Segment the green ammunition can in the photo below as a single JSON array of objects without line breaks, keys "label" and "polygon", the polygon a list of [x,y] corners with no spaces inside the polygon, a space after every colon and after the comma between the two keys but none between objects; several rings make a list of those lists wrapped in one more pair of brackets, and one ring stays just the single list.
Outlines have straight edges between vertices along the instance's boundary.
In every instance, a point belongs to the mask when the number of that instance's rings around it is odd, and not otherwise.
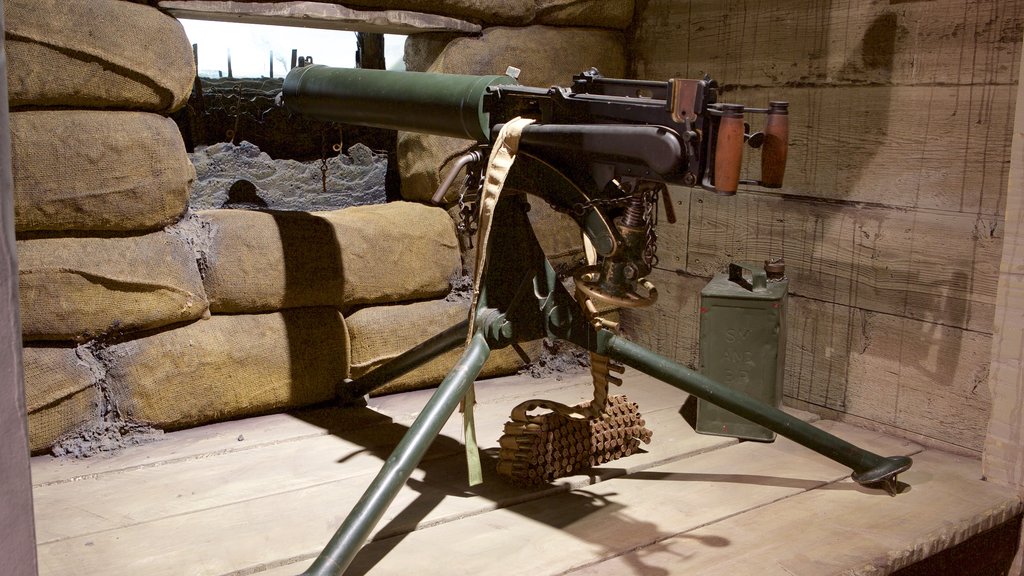
[{"label": "green ammunition can", "polygon": [[[701,292],[700,313],[700,372],[710,378],[776,408],[781,404],[785,349],[785,314],[788,286],[781,260],[774,260],[762,267],[755,264],[730,264],[728,274],[717,274]],[[774,441],[775,433],[736,415],[702,398],[697,405],[696,431],[700,433],[763,441]]]}]

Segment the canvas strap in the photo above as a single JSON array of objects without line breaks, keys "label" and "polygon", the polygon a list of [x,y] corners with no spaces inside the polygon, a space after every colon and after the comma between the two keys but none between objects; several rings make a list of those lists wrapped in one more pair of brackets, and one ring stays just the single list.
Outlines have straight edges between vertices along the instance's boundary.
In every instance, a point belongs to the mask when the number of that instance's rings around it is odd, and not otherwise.
[{"label": "canvas strap", "polygon": [[[535,120],[518,117],[504,124],[495,142],[488,160],[485,182],[479,201],[479,223],[473,288],[468,322],[469,326],[466,343],[467,348],[475,332],[476,313],[488,251],[491,227],[495,208],[509,172],[515,160],[522,130]],[[475,400],[475,389],[471,383],[462,401],[463,427],[470,487],[479,484],[483,481],[480,457],[476,440],[473,407]]]}]

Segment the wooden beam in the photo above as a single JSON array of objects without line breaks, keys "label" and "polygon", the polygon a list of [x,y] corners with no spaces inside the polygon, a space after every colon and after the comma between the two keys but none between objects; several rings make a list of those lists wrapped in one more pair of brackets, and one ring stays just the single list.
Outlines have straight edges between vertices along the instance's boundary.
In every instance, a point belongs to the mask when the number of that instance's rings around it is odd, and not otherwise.
[{"label": "wooden beam", "polygon": [[379,33],[359,32],[357,35],[357,50],[356,65],[358,68],[382,70],[386,68],[384,42],[384,35]]},{"label": "wooden beam", "polygon": [[[983,456],[983,476],[990,480],[1011,486],[1024,495],[1024,412],[1020,409],[1024,402],[1024,379],[1021,374],[1024,361],[1024,91],[1018,88],[1010,158],[1010,165],[1006,199],[1005,228],[1002,257],[1000,264],[989,383],[993,404]],[[1024,540],[1015,559],[1012,574],[1024,574]]]},{"label": "wooden beam", "polygon": [[426,32],[454,32],[477,35],[482,29],[479,25],[448,17],[401,10],[354,10],[340,5],[303,1],[268,3],[254,3],[225,0],[167,0],[159,2],[159,8],[177,18],[276,25],[391,34],[410,34]]},{"label": "wooden beam", "polygon": [[[0,267],[3,271],[0,275],[0,463],[0,518],[4,519],[4,535],[0,539],[0,573],[15,576],[34,576],[37,572],[36,546],[32,496],[28,455],[28,438],[24,389],[19,314],[18,273],[14,233],[14,204],[6,81],[0,81]],[[6,55],[0,46],[0,78],[7,78]],[[0,30],[4,29],[3,16],[0,12]]]}]

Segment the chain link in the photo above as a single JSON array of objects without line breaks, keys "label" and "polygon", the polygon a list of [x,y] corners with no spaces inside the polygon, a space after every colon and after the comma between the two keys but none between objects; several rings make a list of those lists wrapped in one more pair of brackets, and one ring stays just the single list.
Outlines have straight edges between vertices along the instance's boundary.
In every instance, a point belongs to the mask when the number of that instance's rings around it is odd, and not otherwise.
[{"label": "chain link", "polygon": [[644,192],[645,211],[644,218],[647,225],[646,243],[642,254],[644,262],[651,268],[656,267],[658,263],[657,250],[657,235],[656,230],[658,215],[658,207],[659,197],[662,196],[667,189],[664,184]]},{"label": "chain link", "polygon": [[473,248],[473,238],[478,230],[479,213],[477,207],[477,203],[483,183],[480,170],[472,166],[469,166],[463,183],[460,189],[458,198],[459,216],[459,222],[456,226],[458,232],[466,238],[467,248]]},{"label": "chain link", "polygon": [[548,203],[551,208],[557,212],[564,213],[576,218],[584,216],[587,211],[592,208],[604,208],[625,207],[629,202],[629,196],[619,197],[621,198],[599,199],[594,199],[587,202],[574,204],[572,207],[566,208],[550,202]]},{"label": "chain link", "polygon": [[[663,183],[643,192],[644,208],[644,214],[643,218],[647,226],[645,245],[641,255],[646,265],[652,268],[658,265],[657,248],[657,234],[655,228],[657,224],[659,197],[667,190]],[[631,196],[627,195],[618,198],[594,199],[587,202],[574,204],[572,207],[566,208],[549,202],[549,206],[554,210],[578,218],[582,217],[591,207],[596,209],[624,207],[629,204]]]}]

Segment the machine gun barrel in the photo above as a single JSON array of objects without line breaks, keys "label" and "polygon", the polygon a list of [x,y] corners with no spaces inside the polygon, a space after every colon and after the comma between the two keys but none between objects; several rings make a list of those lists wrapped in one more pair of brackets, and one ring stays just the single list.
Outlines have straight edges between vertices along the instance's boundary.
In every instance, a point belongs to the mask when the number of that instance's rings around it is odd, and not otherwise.
[{"label": "machine gun barrel", "polygon": [[487,143],[491,136],[489,113],[483,105],[490,86],[517,84],[512,77],[497,75],[481,76],[337,68],[319,65],[294,68],[286,77],[283,88],[283,105],[293,112],[328,121],[462,138]]}]

